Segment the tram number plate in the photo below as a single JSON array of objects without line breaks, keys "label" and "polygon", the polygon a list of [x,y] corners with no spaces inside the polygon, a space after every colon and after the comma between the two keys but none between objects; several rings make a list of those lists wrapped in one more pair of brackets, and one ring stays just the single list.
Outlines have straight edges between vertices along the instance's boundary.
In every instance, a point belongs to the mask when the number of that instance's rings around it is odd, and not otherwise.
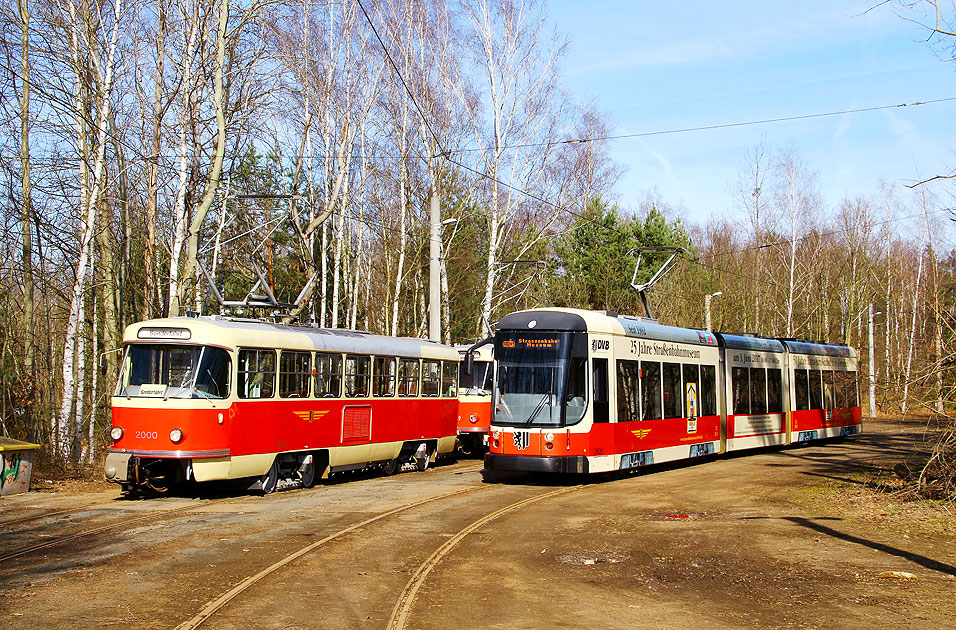
[{"label": "tram number plate", "polygon": [[654,462],[653,451],[643,451],[645,452],[629,453],[621,455],[620,468],[621,470],[653,464]]},{"label": "tram number plate", "polygon": [[817,430],[811,430],[809,431],[802,431],[798,432],[797,439],[798,443],[799,442],[809,441],[818,439],[818,434]]},{"label": "tram number plate", "polygon": [[703,456],[714,454],[714,445],[711,441],[706,443],[696,444],[690,445],[690,452],[689,457],[693,458]]},{"label": "tram number plate", "polygon": [[841,437],[852,435],[857,433],[857,426],[843,426],[840,433]]}]

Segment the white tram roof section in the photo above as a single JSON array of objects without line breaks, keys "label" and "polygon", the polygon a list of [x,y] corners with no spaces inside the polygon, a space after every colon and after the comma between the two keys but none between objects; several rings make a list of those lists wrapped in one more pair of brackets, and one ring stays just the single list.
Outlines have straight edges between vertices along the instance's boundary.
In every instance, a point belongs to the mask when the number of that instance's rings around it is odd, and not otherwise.
[{"label": "white tram roof section", "polygon": [[722,333],[717,333],[724,343],[724,346],[729,349],[745,350],[753,352],[761,352],[784,353],[784,346],[780,341],[776,339],[745,335]]},{"label": "white tram roof section", "polygon": [[[228,318],[216,316],[197,317],[177,317],[148,320],[132,324],[125,329],[124,343],[180,343],[224,346],[231,348],[241,347],[320,351],[388,356],[415,357],[459,361],[459,354],[451,347],[425,339],[381,336],[361,331],[319,328],[305,325],[290,325],[250,319]],[[174,330],[190,330],[188,338],[175,336]]]},{"label": "white tram roof section", "polygon": [[857,354],[854,348],[844,345],[834,345],[815,342],[785,339],[783,342],[789,351],[794,354],[817,355],[837,357],[857,358]]},{"label": "white tram roof section", "polygon": [[539,330],[546,331],[586,331],[590,333],[609,334],[660,341],[716,347],[717,340],[714,334],[706,331],[662,325],[651,319],[579,309],[555,308],[543,308],[519,311],[506,316],[500,321],[497,328],[502,331],[514,330],[529,331]]}]

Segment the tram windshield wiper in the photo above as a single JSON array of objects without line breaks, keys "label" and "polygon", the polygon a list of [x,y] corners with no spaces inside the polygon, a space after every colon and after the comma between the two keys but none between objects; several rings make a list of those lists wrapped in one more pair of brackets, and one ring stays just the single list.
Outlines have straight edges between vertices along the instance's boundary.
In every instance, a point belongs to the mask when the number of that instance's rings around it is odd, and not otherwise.
[{"label": "tram windshield wiper", "polygon": [[537,416],[543,408],[546,402],[551,406],[550,402],[552,395],[550,392],[547,392],[538,403],[527,420],[522,424],[523,427],[527,427],[531,425],[534,421]]}]

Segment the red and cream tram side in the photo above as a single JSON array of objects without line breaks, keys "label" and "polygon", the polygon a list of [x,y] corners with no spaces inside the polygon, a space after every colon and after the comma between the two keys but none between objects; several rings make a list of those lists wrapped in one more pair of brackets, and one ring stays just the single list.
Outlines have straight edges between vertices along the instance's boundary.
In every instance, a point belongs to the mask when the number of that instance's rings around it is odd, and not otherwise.
[{"label": "red and cream tram side", "polygon": [[487,450],[492,412],[492,392],[494,371],[493,352],[493,342],[489,342],[476,348],[468,345],[455,345],[463,361],[466,353],[470,350],[473,358],[470,373],[465,369],[464,361],[460,366],[458,395],[459,399],[458,437],[460,451],[467,456]]},{"label": "red and cream tram side", "polygon": [[360,332],[285,325],[253,320],[212,317],[183,317],[145,321],[127,327],[124,337],[125,355],[112,402],[114,444],[105,461],[105,477],[127,489],[145,486],[160,490],[179,482],[251,478],[266,493],[273,491],[280,479],[293,479],[307,486],[332,472],[380,465],[391,474],[404,462],[415,462],[422,469],[438,455],[453,452],[456,440],[458,353],[450,347],[419,339],[383,337]]},{"label": "red and cream tram side", "polygon": [[786,358],[783,344],[775,339],[716,333],[723,353],[724,380],[724,397],[728,402],[724,446],[721,452],[776,445],[783,445],[789,443],[784,401],[784,366]]},{"label": "red and cream tram side", "polygon": [[855,350],[846,346],[837,346],[789,340],[784,340],[788,353],[788,364],[787,368],[791,409],[790,442],[796,442],[852,435],[862,431],[861,410],[859,406],[857,380],[857,356]]},{"label": "red and cream tram side", "polygon": [[576,473],[603,472],[707,455],[851,434],[860,430],[860,414],[856,393],[855,354],[851,348],[709,332],[660,325],[653,320],[573,309],[539,309],[512,313],[500,321],[495,338],[496,375],[490,449],[485,458],[485,469]]}]

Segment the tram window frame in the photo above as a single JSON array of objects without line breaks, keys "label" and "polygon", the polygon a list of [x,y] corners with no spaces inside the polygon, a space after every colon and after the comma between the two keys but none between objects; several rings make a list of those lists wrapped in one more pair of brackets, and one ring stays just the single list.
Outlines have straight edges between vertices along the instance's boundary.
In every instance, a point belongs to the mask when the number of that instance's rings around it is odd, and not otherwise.
[{"label": "tram window frame", "polygon": [[767,368],[767,413],[783,413],[782,371],[780,368]]},{"label": "tram window frame", "polygon": [[457,397],[457,387],[459,366],[459,362],[455,361],[443,361],[441,368],[441,396],[445,398],[453,398]]},{"label": "tram window frame", "polygon": [[641,420],[640,407],[640,369],[639,362],[634,360],[616,360],[617,384],[617,422],[632,422]]},{"label": "tram window frame", "polygon": [[314,360],[315,371],[314,386],[314,398],[339,398],[342,394],[343,368],[342,361],[342,355],[336,353],[316,352]]},{"label": "tram window frame", "polygon": [[[372,396],[378,398],[387,398],[394,397],[396,392],[396,386],[397,369],[395,357],[375,356],[372,362]],[[384,366],[390,366],[390,369],[383,369]]]},{"label": "tram window frame", "polygon": [[717,400],[717,367],[714,365],[700,365],[699,415],[704,416],[714,416],[718,415]]},{"label": "tram window frame", "polygon": [[[270,399],[275,397],[276,363],[276,351],[270,349],[240,348],[237,354],[237,393],[239,398],[246,399]],[[254,365],[255,369],[243,369],[243,366],[249,367],[248,360],[249,355],[255,356]],[[271,359],[271,370],[262,369],[264,359]],[[259,395],[250,395],[249,390],[254,386],[259,386]],[[259,374],[264,375],[261,380],[255,382]],[[268,395],[263,395],[263,391],[268,391]],[[251,375],[252,384],[249,382],[250,376]]]},{"label": "tram window frame", "polygon": [[[741,366],[736,366],[731,368],[731,379],[733,406],[733,415],[749,415],[751,407],[750,398],[750,377],[749,368]],[[746,382],[741,382],[746,375]]]},{"label": "tram window frame", "polygon": [[[831,409],[835,408],[836,398],[834,388],[833,370],[822,370],[823,384],[823,409]],[[827,399],[827,385],[830,384],[829,393],[829,402]]]},{"label": "tram window frame", "polygon": [[419,359],[401,358],[398,365],[398,397],[418,397],[420,388],[421,361]]},{"label": "tram window frame", "polygon": [[767,376],[765,368],[760,368],[750,367],[750,413],[753,415],[762,415],[767,413],[768,406],[767,395]]},{"label": "tram window frame", "polygon": [[661,367],[661,363],[654,361],[641,361],[639,374],[641,387],[641,421],[658,420],[663,419],[663,412],[662,401],[663,397]]},{"label": "tram window frame", "polygon": [[848,407],[859,407],[859,400],[858,373],[854,369],[845,373],[848,374],[846,384],[848,389],[846,399],[848,403]]},{"label": "tram window frame", "polygon": [[[307,351],[281,350],[279,357],[278,384],[278,394],[280,398],[308,398],[310,389],[312,353]],[[300,362],[304,361],[304,365]]]},{"label": "tram window frame", "polygon": [[823,394],[821,370],[817,369],[809,370],[809,382],[810,408],[814,410],[820,410],[824,409],[823,404]]},{"label": "tram window frame", "polygon": [[683,386],[682,387],[682,398],[684,402],[686,417],[690,418],[690,411],[687,399],[688,384],[694,382],[696,391],[696,401],[695,418],[701,415],[701,391],[699,374],[700,366],[696,364],[686,363],[682,365]]},{"label": "tram window frame", "polygon": [[680,363],[663,362],[662,367],[662,387],[663,419],[668,419],[683,418],[682,371]]},{"label": "tram window frame", "polygon": [[345,389],[344,393],[346,398],[365,398],[369,397],[369,385],[371,365],[371,357],[367,355],[346,355],[344,365],[344,381]]},{"label": "tram window frame", "polygon": [[610,404],[608,374],[608,359],[604,358],[592,358],[592,379],[593,412],[593,422],[598,423],[605,423],[610,422]]},{"label": "tram window frame", "polygon": [[794,369],[793,373],[794,377],[794,410],[801,411],[805,411],[810,409],[809,378],[809,369]]},{"label": "tram window frame", "polygon": [[[422,360],[421,377],[421,393],[422,397],[438,397],[440,393],[441,363],[439,360],[427,359]],[[433,369],[432,373],[428,372]]]}]

